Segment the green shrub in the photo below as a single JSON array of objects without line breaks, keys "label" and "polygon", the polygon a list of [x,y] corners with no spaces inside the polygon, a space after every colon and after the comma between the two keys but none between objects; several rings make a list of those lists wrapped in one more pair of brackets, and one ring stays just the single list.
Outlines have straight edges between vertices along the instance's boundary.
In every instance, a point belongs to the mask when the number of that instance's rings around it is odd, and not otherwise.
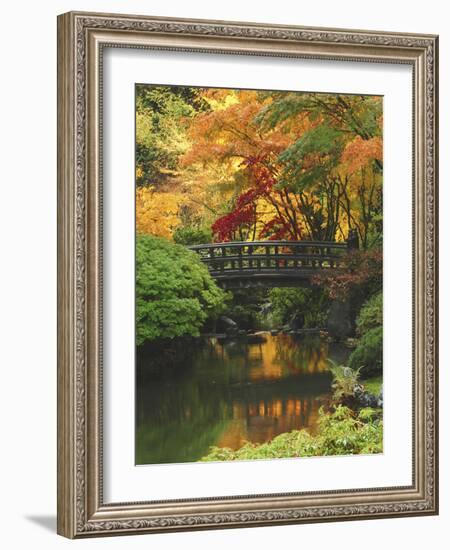
[{"label": "green shrub", "polygon": [[368,408],[361,409],[358,414],[346,407],[340,405],[331,413],[326,413],[320,408],[318,422],[319,426],[317,434],[313,436],[304,430],[280,434],[268,443],[258,444],[247,443],[237,451],[226,448],[211,447],[209,454],[200,460],[205,461],[220,461],[283,458],[342,455],[369,454],[381,453],[383,448],[383,424],[378,411]]},{"label": "green shrub", "polygon": [[360,373],[362,377],[368,377],[381,372],[382,370],[383,342],[383,328],[380,326],[369,330],[361,339],[358,345],[349,357],[348,364],[349,367],[355,370],[360,369]]},{"label": "green shrub", "polygon": [[210,229],[193,226],[180,226],[175,229],[173,235],[173,239],[175,243],[180,244],[187,246],[202,244],[211,243],[212,239],[212,235]]},{"label": "green shrub", "polygon": [[383,296],[381,292],[374,295],[368,300],[364,304],[361,309],[356,321],[357,329],[358,334],[362,335],[366,334],[369,330],[382,325],[383,323]]},{"label": "green shrub", "polygon": [[305,328],[312,328],[321,327],[325,325],[326,318],[329,305],[329,301],[323,290],[316,288],[312,289],[300,288],[272,288],[269,293],[269,298],[272,305],[272,310],[274,321],[279,324],[283,324],[289,321],[294,315],[299,314],[303,315]]},{"label": "green shrub", "polygon": [[250,288],[246,289],[237,289],[230,293],[230,298],[227,304],[227,308],[224,314],[237,323],[240,329],[256,329],[263,328],[260,316],[261,307],[267,302],[267,289],[255,288]]},{"label": "green shrub", "polygon": [[182,336],[198,336],[203,325],[208,318],[214,318],[223,311],[226,295],[215,283],[196,254],[182,246],[174,244],[164,239],[147,235],[137,236],[136,249],[136,341],[138,345],[158,338],[170,338]]}]

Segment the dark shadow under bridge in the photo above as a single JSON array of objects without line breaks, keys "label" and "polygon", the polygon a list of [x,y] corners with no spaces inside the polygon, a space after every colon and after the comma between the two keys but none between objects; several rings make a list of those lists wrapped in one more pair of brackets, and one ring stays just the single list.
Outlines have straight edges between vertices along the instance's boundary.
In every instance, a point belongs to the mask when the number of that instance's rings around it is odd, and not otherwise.
[{"label": "dark shadow under bridge", "polygon": [[250,242],[237,241],[196,245],[188,247],[197,253],[201,259],[207,266],[211,275],[219,285],[225,288],[244,288],[257,286],[270,287],[289,286],[309,286],[311,277],[327,270],[342,270],[345,266],[345,257],[348,252],[358,248],[358,239],[356,235],[351,233],[347,242],[342,243],[322,241],[257,241]]}]

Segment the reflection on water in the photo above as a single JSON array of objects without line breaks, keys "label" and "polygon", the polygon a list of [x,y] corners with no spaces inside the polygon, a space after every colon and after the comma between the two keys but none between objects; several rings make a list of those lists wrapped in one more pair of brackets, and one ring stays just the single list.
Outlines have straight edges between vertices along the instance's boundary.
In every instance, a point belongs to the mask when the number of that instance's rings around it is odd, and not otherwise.
[{"label": "reflection on water", "polygon": [[162,369],[156,374],[143,376],[152,360],[138,350],[136,463],[140,464],[196,461],[206,454],[212,445],[237,449],[247,441],[262,443],[281,433],[303,428],[315,432],[319,406],[329,397],[331,379],[328,369],[327,357],[339,362],[345,359],[348,351],[336,345],[328,344],[316,337],[300,337],[281,334],[275,336],[266,333],[255,336],[221,342],[211,338],[180,367]]}]

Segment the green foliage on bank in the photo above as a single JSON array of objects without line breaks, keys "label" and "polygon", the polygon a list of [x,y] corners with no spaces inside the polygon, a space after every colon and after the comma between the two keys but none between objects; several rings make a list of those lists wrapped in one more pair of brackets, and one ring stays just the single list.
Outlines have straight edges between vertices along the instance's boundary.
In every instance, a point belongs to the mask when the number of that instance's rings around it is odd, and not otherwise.
[{"label": "green foliage on bank", "polygon": [[317,435],[311,435],[305,430],[283,433],[266,443],[258,444],[247,443],[237,451],[227,448],[212,447],[209,454],[200,460],[205,461],[219,461],[265,459],[322,456],[368,454],[382,453],[383,447],[383,425],[379,411],[369,408],[365,408],[356,413],[349,408],[340,405],[331,413],[326,413],[320,408],[318,423],[318,431]]},{"label": "green foliage on bank", "polygon": [[289,322],[293,316],[303,316],[304,322],[304,328],[313,328],[322,327],[326,324],[326,319],[329,306],[329,301],[324,291],[319,288],[274,288],[269,291],[269,298],[272,305],[272,312],[275,323],[282,324]]},{"label": "green foliage on bank", "polygon": [[225,315],[229,317],[236,322],[240,329],[248,330],[249,329],[255,330],[264,328],[265,317],[261,313],[261,309],[267,301],[267,289],[254,287],[255,288],[237,289],[230,293],[230,299],[227,305],[227,309]]},{"label": "green foliage on bank", "polygon": [[226,293],[217,286],[196,254],[182,246],[174,244],[164,239],[145,235],[137,236],[136,247],[136,339],[137,345],[159,338],[172,338],[182,336],[199,336],[201,328],[208,319],[214,318],[224,310],[226,297]]},{"label": "green foliage on bank", "polygon": [[[355,370],[359,370],[362,377],[366,378],[380,375],[382,371],[383,347],[383,296],[381,291],[369,298],[363,305],[356,320],[357,333],[361,336],[359,343],[348,359],[348,366]],[[379,392],[372,391],[367,388],[373,394],[378,395]]]},{"label": "green foliage on bank", "polygon": [[383,348],[383,327],[379,326],[371,329],[362,337],[356,349],[353,351],[348,360],[348,366],[355,370],[360,369],[361,375],[363,377],[367,377],[382,372]]},{"label": "green foliage on bank", "polygon": [[364,389],[370,393],[376,396],[379,396],[382,388],[383,383],[383,379],[382,375],[378,375],[380,376],[375,376],[364,380]]},{"label": "green foliage on bank", "polygon": [[382,291],[370,297],[363,305],[356,320],[357,331],[359,335],[364,335],[371,329],[381,326],[383,323],[383,296]]}]

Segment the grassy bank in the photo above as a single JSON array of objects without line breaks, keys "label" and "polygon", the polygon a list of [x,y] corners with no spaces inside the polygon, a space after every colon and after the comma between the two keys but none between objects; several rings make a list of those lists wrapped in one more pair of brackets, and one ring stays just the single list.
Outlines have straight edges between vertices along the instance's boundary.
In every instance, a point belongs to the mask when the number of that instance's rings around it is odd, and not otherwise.
[{"label": "grassy bank", "polygon": [[383,377],[384,376],[380,375],[379,376],[375,376],[362,381],[363,384],[365,389],[370,393],[376,396],[378,396],[380,393],[383,382]]},{"label": "grassy bank", "polygon": [[208,455],[202,458],[201,461],[218,461],[264,459],[340,455],[373,454],[382,452],[383,426],[380,416],[380,411],[368,408],[361,409],[358,414],[347,407],[340,405],[331,413],[327,413],[320,409],[318,422],[319,428],[318,433],[313,436],[304,430],[281,434],[270,441],[259,445],[248,443],[236,451],[228,448],[212,447]]}]

